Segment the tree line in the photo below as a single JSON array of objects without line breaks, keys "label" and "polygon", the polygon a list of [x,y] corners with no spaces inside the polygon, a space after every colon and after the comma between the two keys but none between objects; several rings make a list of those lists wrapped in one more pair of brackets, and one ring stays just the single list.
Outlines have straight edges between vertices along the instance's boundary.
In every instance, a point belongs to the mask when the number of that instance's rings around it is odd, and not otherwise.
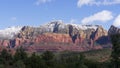
[{"label": "tree line", "polygon": [[0,52],[0,68],[120,68],[120,35],[116,34],[118,35],[113,35],[109,36],[111,37],[111,40],[113,45],[112,49],[111,58],[109,61],[101,62],[90,60],[86,59],[83,53],[80,53],[76,55],[72,54],[66,55],[68,54],[63,54],[57,55],[52,52],[48,51],[46,51],[39,55],[35,53],[30,54],[32,55],[27,54],[23,48],[21,47],[17,49],[14,55],[11,54],[11,52],[10,54],[8,50],[4,49]]}]

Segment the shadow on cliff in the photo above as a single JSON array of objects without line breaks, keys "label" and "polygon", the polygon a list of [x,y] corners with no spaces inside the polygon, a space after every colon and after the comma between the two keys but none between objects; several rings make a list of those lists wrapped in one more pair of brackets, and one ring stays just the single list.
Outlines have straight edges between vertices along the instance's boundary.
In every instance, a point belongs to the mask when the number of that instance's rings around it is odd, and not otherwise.
[{"label": "shadow on cliff", "polygon": [[76,40],[78,35],[76,34],[71,37],[72,38],[72,42],[75,43],[75,39]]},{"label": "shadow on cliff", "polygon": [[[72,25],[69,25],[69,35],[71,38],[73,43],[75,43],[75,41],[79,36],[78,30],[75,34],[74,29]],[[75,30],[77,30],[76,28]]]},{"label": "shadow on cliff", "polygon": [[97,39],[99,40],[96,40],[97,43],[101,45],[107,44],[110,43],[109,37],[107,36],[103,36],[99,38]]}]

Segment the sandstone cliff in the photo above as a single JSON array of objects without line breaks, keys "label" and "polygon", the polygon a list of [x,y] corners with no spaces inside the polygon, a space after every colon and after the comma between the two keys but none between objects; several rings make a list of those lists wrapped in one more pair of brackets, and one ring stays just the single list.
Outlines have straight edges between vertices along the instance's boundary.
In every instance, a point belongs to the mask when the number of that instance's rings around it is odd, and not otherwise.
[{"label": "sandstone cliff", "polygon": [[118,28],[112,25],[108,31],[108,33],[109,35],[120,34],[120,28]]},{"label": "sandstone cliff", "polygon": [[[86,50],[93,49],[102,48],[101,44],[102,45],[107,44],[108,39],[107,32],[102,26],[96,25],[95,26],[91,25],[82,25],[70,24],[66,24],[61,21],[54,21],[56,22],[51,22],[45,25],[38,27],[34,27],[26,26],[22,27],[22,28],[18,34],[14,35],[14,39],[5,39],[7,40],[1,39],[0,42],[1,47],[2,45],[6,47],[10,47],[12,48],[17,47],[22,45],[23,46],[33,46],[33,47],[37,45],[38,46],[51,46],[53,49],[54,51],[54,46],[58,46],[59,49],[59,45],[60,46],[61,50],[65,50],[64,48],[66,46],[70,46],[71,46],[71,48],[68,47],[68,50],[70,50],[70,48],[71,50],[74,45],[73,50],[75,50],[75,48],[79,50],[81,48]],[[104,41],[105,43],[101,43],[102,40],[102,42]],[[61,47],[62,46],[64,46],[64,47]],[[44,47],[43,48],[44,50]]]}]

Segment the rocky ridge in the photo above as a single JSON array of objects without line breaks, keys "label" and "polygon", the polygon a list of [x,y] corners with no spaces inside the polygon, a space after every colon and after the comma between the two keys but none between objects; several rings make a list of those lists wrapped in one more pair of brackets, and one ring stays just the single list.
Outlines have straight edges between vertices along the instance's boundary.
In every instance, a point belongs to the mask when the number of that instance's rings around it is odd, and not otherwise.
[{"label": "rocky ridge", "polygon": [[[85,50],[101,48],[103,47],[101,45],[107,44],[108,36],[107,32],[102,26],[96,25],[92,26],[94,25],[82,25],[70,24],[66,24],[61,21],[54,21],[52,22],[51,22],[42,26],[38,27],[34,27],[26,26],[22,27],[21,30],[14,34],[14,37],[11,39],[3,39],[5,40],[1,39],[0,42],[0,46],[3,46],[12,48],[17,47],[22,45],[23,46],[27,46],[27,44],[30,48],[27,49],[29,50],[31,47],[30,46],[35,49],[39,47],[40,48],[42,49],[40,50],[44,50],[48,45],[48,51],[50,47],[52,51],[52,48],[54,51],[56,47],[56,49],[65,50],[68,48],[68,50],[73,50],[73,51],[78,49],[79,50],[83,50],[81,49]],[[101,43],[102,40],[106,40],[105,43]],[[70,46],[71,46],[71,48],[67,47]]]},{"label": "rocky ridge", "polygon": [[118,28],[112,25],[108,31],[108,35],[120,34],[120,28]]}]

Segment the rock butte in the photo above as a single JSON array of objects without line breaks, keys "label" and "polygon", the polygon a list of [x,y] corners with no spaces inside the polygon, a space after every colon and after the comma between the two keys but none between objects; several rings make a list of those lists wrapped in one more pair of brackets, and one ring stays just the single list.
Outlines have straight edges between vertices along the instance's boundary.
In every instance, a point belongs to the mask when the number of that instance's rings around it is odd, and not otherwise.
[{"label": "rock butte", "polygon": [[[102,26],[96,25],[82,25],[70,24],[66,24],[61,21],[54,21],[39,27],[34,27],[26,26],[18,28],[17,32],[14,33],[14,31],[9,33],[14,36],[10,38],[6,38],[2,37],[2,31],[0,31],[1,37],[0,42],[0,46],[2,46],[10,48],[16,48],[20,46],[22,46],[26,47],[26,50],[33,51],[43,51],[47,50],[56,51],[62,51],[66,50],[73,51],[84,51],[94,49],[101,49],[105,47],[109,47],[111,46],[108,35],[108,31],[105,30]],[[5,36],[10,36],[8,35],[7,35]],[[111,29],[109,32],[110,33]],[[10,31],[10,28],[9,29]]]}]

